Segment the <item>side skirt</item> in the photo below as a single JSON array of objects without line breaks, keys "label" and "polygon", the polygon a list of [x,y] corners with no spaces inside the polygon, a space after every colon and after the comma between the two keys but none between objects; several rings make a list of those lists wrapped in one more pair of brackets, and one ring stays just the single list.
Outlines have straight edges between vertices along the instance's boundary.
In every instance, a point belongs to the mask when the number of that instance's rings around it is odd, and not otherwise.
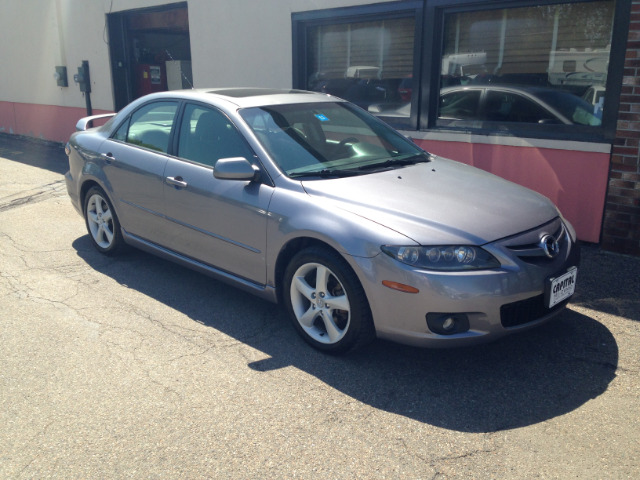
[{"label": "side skirt", "polygon": [[204,274],[213,278],[257,296],[273,303],[277,303],[277,297],[275,288],[267,285],[258,284],[190,258],[129,233],[122,229],[123,237],[126,243],[134,247]]}]

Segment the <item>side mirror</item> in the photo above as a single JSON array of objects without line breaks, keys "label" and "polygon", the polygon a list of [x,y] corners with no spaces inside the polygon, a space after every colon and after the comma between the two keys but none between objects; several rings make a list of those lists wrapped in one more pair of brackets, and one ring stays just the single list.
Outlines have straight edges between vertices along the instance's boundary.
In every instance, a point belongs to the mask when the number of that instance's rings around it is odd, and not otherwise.
[{"label": "side mirror", "polygon": [[260,170],[246,159],[241,157],[219,159],[214,165],[213,174],[215,178],[220,179],[247,181],[253,181],[258,177]]}]

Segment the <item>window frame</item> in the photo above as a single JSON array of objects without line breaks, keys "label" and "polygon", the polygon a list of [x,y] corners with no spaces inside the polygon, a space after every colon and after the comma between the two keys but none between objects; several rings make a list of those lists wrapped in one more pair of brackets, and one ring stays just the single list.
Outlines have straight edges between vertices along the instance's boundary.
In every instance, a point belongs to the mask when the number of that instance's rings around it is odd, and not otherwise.
[{"label": "window frame", "polygon": [[420,131],[442,131],[489,135],[506,135],[530,138],[566,139],[581,141],[592,141],[596,139],[609,142],[615,138],[617,118],[620,98],[629,21],[630,0],[617,0],[614,9],[614,16],[605,99],[605,106],[601,126],[517,124],[496,123],[478,128],[443,126],[437,126],[440,76],[441,54],[444,48],[444,25],[445,15],[471,12],[550,5],[590,3],[598,0],[517,0],[513,1],[501,0],[426,0],[424,19],[425,31],[433,31],[432,48],[425,48],[423,55],[423,69],[421,73],[421,91],[426,93],[422,99],[422,108],[419,123]]},{"label": "window frame", "polygon": [[616,0],[614,14],[604,107],[601,126],[494,123],[487,125],[485,121],[480,128],[464,126],[438,126],[437,122],[440,88],[441,57],[444,45],[444,17],[450,14],[551,5],[590,3],[598,0],[401,0],[393,2],[292,13],[293,88],[305,88],[308,68],[306,55],[308,29],[317,26],[392,19],[416,15],[414,55],[413,93],[410,118],[378,117],[395,127],[405,130],[475,134],[491,136],[513,136],[525,138],[555,139],[610,143],[615,139],[622,86],[627,38],[629,31],[631,0]]}]

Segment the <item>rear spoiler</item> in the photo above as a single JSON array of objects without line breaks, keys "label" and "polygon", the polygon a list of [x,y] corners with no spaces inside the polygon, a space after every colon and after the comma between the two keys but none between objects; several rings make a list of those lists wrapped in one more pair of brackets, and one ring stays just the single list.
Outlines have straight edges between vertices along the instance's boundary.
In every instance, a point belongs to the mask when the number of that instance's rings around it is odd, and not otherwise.
[{"label": "rear spoiler", "polygon": [[98,119],[114,117],[115,113],[109,113],[107,114],[103,114],[90,116],[82,118],[77,122],[76,127],[76,131],[84,131],[88,128],[93,128],[93,121]]}]

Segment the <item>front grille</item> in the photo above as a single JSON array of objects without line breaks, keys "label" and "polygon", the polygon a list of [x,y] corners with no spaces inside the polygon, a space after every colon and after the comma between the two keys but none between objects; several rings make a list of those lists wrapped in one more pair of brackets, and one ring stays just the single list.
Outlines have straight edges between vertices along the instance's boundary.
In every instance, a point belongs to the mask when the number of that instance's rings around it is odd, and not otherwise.
[{"label": "front grille", "polygon": [[[540,242],[540,241],[546,231],[543,230],[538,233],[535,243],[524,244],[520,245],[509,245],[507,248],[524,262],[535,265],[544,265],[554,260],[546,256]],[[560,248],[560,255],[565,252],[570,244],[569,240],[569,236],[563,224],[558,219],[559,225],[553,234],[553,235],[558,241]]]},{"label": "front grille", "polygon": [[544,293],[535,297],[512,303],[503,305],[500,310],[502,326],[506,328],[520,326],[537,320],[551,313],[558,311],[566,306],[570,299],[568,299],[556,305],[550,309],[545,306],[544,299]]}]

